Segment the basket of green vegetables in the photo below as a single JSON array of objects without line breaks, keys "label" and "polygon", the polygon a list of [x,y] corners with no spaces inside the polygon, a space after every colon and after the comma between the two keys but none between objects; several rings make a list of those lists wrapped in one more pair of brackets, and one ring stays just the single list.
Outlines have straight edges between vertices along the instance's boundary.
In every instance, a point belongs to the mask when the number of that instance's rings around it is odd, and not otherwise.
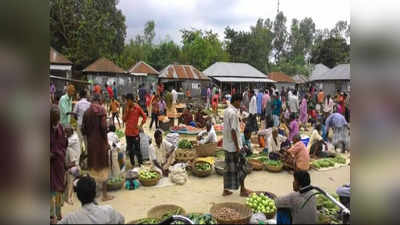
[{"label": "basket of green vegetables", "polygon": [[192,173],[196,176],[201,177],[205,177],[209,176],[212,172],[212,165],[208,162],[202,161],[198,161],[193,163]]}]

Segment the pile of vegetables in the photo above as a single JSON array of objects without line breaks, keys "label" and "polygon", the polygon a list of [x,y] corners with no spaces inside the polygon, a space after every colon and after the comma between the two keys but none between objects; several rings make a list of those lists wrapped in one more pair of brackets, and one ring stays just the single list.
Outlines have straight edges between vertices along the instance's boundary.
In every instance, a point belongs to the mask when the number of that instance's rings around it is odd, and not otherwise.
[{"label": "pile of vegetables", "polygon": [[207,171],[211,170],[211,166],[210,163],[204,162],[198,162],[196,163],[195,164],[195,168],[199,171]]},{"label": "pile of vegetables", "polygon": [[162,215],[161,220],[161,221],[166,219],[174,215],[182,215],[183,213],[181,209],[179,208],[175,210],[170,210],[166,212],[166,213]]},{"label": "pile of vegetables", "polygon": [[222,208],[217,209],[215,213],[216,213],[215,216],[220,219],[223,220],[227,221],[228,220],[236,220],[240,219],[240,214],[237,210],[230,208],[224,207],[220,207]]},{"label": "pile of vegetables", "polygon": [[184,139],[178,142],[178,148],[183,149],[191,149],[193,148],[193,144],[188,140],[186,139]]},{"label": "pile of vegetables", "polygon": [[335,163],[342,164],[346,164],[346,160],[343,156],[339,155],[336,155],[336,157],[332,159]]},{"label": "pile of vegetables", "polygon": [[137,221],[137,224],[157,224],[161,221],[159,219],[153,218],[142,218],[144,219],[139,219],[141,220]]},{"label": "pile of vegetables", "polygon": [[191,213],[187,215],[188,218],[193,221],[194,224],[217,224],[217,221],[209,214],[193,213]]},{"label": "pile of vegetables", "polygon": [[266,196],[262,193],[260,194],[252,193],[246,200],[246,204],[252,209],[254,213],[260,213],[258,212],[270,214],[275,212],[277,210],[275,204],[274,200]]},{"label": "pile of vegetables", "polygon": [[267,164],[271,166],[278,167],[282,166],[282,162],[278,160],[269,160],[265,162]]},{"label": "pile of vegetables", "polygon": [[118,137],[118,138],[122,139],[121,138],[125,137],[125,135],[123,131],[118,129],[119,130],[115,130],[117,131],[115,132]]},{"label": "pile of vegetables", "polygon": [[112,184],[124,182],[124,178],[122,177],[114,177],[108,180],[107,181],[108,184]]},{"label": "pile of vegetables", "polygon": [[317,169],[322,168],[331,167],[335,166],[335,162],[331,159],[326,158],[322,159],[316,160],[311,163],[313,167],[315,167]]},{"label": "pile of vegetables", "polygon": [[[322,214],[323,215],[319,218],[325,221],[325,218],[330,218],[329,219],[328,223],[340,223],[337,218],[338,218],[338,214],[340,210],[340,208],[331,201],[328,198],[321,194],[318,194],[316,198],[317,200],[317,208],[320,214]],[[337,194],[331,194],[332,197],[339,201],[339,196],[338,198]],[[326,217],[324,218],[321,217]]]},{"label": "pile of vegetables", "polygon": [[160,176],[157,172],[144,169],[139,171],[139,179],[146,180],[150,180],[156,178],[158,178]]}]

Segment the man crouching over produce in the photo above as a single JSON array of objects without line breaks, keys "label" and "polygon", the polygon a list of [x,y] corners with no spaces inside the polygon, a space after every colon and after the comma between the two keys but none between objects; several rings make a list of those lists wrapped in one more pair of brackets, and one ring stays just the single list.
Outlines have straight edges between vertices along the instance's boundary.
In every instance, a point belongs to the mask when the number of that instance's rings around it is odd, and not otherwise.
[{"label": "man crouching over produce", "polygon": [[306,171],[296,171],[294,174],[293,188],[294,192],[285,196],[279,197],[276,201],[276,206],[278,210],[277,215],[277,224],[283,224],[288,215],[285,213],[284,208],[291,212],[292,224],[317,224],[317,216],[316,199],[311,190],[310,183],[310,174]]},{"label": "man crouching over produce", "polygon": [[163,140],[162,133],[159,129],[155,131],[154,135],[155,141],[155,145],[150,145],[149,150],[149,158],[152,164],[154,170],[158,171],[159,172],[164,176],[168,176],[168,172],[169,172],[168,168],[175,162],[175,148],[172,144],[165,140]]},{"label": "man crouching over produce", "polygon": [[236,190],[240,187],[240,196],[246,197],[252,192],[245,188],[244,181],[248,173],[247,161],[245,157],[245,153],[242,148],[242,143],[240,137],[240,133],[239,110],[242,99],[242,95],[238,93],[232,96],[232,102],[226,110],[225,109],[224,116],[223,147],[225,151],[225,161],[227,169],[224,175],[224,180],[223,178],[224,185],[223,196],[226,196],[232,194],[232,190]]},{"label": "man crouching over produce", "polygon": [[209,119],[206,124],[206,131],[202,131],[198,134],[197,139],[199,144],[216,143],[217,141],[217,136],[211,121]]},{"label": "man crouching over produce", "polygon": [[82,205],[82,207],[75,212],[68,215],[58,222],[58,224],[124,224],[125,220],[123,216],[109,205],[99,205],[95,202],[96,190],[96,182],[91,176],[85,176],[80,178],[77,184],[76,188],[77,196]]},{"label": "man crouching over produce", "polygon": [[295,170],[295,171],[300,170],[308,171],[309,167],[310,156],[306,147],[302,141],[301,140],[300,135],[296,134],[293,138],[293,145],[291,148],[284,152],[285,164],[288,167]]}]

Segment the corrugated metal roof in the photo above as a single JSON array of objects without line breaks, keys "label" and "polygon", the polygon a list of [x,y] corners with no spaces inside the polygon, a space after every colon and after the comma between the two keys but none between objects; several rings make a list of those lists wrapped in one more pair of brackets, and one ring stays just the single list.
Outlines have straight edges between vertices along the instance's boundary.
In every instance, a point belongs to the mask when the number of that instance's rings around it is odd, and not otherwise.
[{"label": "corrugated metal roof", "polygon": [[211,77],[214,79],[221,82],[231,82],[233,83],[238,82],[255,83],[261,82],[262,83],[275,83],[275,81],[266,78],[254,78],[236,77]]},{"label": "corrugated metal roof", "polygon": [[125,71],[116,65],[111,61],[103,57],[97,60],[93,63],[83,70],[83,72],[99,72],[118,73],[126,73],[126,71]]},{"label": "corrugated metal roof", "polygon": [[350,64],[340,64],[328,71],[326,73],[315,79],[313,80],[351,80],[351,77]]},{"label": "corrugated metal roof", "polygon": [[51,64],[61,64],[72,65],[73,63],[64,56],[54,49],[55,48],[50,47],[49,58],[50,65]]},{"label": "corrugated metal roof", "polygon": [[219,62],[216,62],[205,70],[202,72],[206,75],[210,77],[218,76],[219,77],[250,77],[261,78],[265,78],[265,74],[264,74],[252,66],[248,64],[244,63]]},{"label": "corrugated metal roof", "polygon": [[268,78],[277,82],[285,82],[290,83],[294,83],[296,82],[292,79],[293,78],[281,72],[270,72],[272,73],[268,74]]},{"label": "corrugated metal roof", "polygon": [[171,64],[166,67],[160,72],[159,77],[160,78],[173,79],[181,79],[200,80],[209,80],[209,78],[201,72],[191,65],[173,65]]},{"label": "corrugated metal roof", "polygon": [[134,65],[128,72],[133,74],[138,73],[138,74],[143,73],[153,75],[158,75],[159,73],[158,71],[154,69],[154,68],[143,61],[140,61]]},{"label": "corrugated metal roof", "polygon": [[320,79],[324,74],[330,70],[331,69],[326,66],[322,64],[316,64],[310,76],[310,79],[308,80],[312,81]]},{"label": "corrugated metal roof", "polygon": [[302,75],[295,75],[294,77],[293,75],[293,79],[296,83],[300,84],[308,82],[308,78],[306,76]]}]

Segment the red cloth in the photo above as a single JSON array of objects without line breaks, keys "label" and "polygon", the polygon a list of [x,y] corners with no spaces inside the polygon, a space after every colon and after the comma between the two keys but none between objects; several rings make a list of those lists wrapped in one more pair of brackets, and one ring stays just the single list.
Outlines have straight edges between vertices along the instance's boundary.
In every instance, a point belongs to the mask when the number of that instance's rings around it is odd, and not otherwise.
[{"label": "red cloth", "polygon": [[218,104],[219,96],[216,94],[215,94],[212,99],[212,105],[214,110],[216,110],[218,108]]},{"label": "red cloth", "polygon": [[139,117],[143,117],[142,118],[141,126],[142,125],[146,122],[146,116],[142,109],[138,104],[134,104],[132,107],[132,105],[127,107],[125,113],[123,120],[126,124],[126,127],[125,132],[126,136],[138,136],[139,134],[139,130],[138,125]]},{"label": "red cloth", "polygon": [[101,94],[101,87],[99,85],[95,85],[94,90],[95,93]]},{"label": "red cloth", "polygon": [[106,113],[105,109],[101,105],[92,103],[91,105],[84,114],[82,124],[82,134],[86,135],[87,139],[88,164],[88,168],[91,169],[100,170],[108,167],[109,163],[108,156],[108,143],[107,132]]},{"label": "red cloth", "polygon": [[111,87],[109,86],[107,87],[107,91],[108,93],[110,98],[112,98],[114,94],[113,95],[113,91]]},{"label": "red cloth", "polygon": [[60,123],[57,128],[50,128],[50,152],[54,155],[50,159],[50,192],[63,192],[65,188],[64,182],[65,170],[65,158],[66,150],[68,143],[68,139],[67,139],[63,128]]}]

